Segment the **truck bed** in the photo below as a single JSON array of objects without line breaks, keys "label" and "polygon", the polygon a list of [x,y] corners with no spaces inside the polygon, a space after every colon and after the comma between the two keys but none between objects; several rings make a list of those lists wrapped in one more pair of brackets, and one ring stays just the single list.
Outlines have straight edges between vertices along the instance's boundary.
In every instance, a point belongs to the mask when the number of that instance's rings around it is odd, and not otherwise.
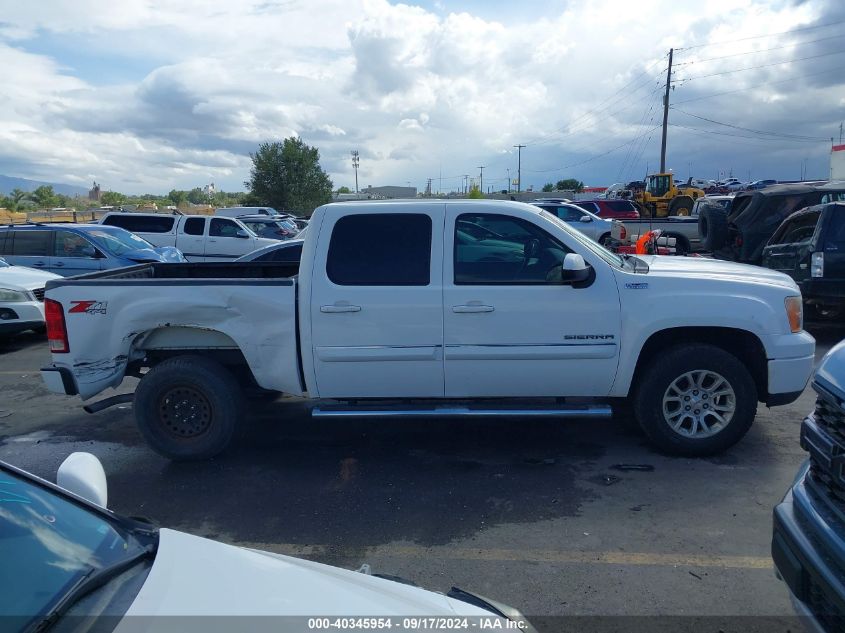
[{"label": "truck bed", "polygon": [[50,281],[47,285],[47,289],[82,283],[86,285],[115,285],[115,282],[149,281],[153,279],[164,280],[183,280],[196,279],[219,280],[251,280],[270,279],[275,280],[293,277],[298,274],[299,264],[267,262],[212,262],[210,263],[150,263],[92,273]]}]

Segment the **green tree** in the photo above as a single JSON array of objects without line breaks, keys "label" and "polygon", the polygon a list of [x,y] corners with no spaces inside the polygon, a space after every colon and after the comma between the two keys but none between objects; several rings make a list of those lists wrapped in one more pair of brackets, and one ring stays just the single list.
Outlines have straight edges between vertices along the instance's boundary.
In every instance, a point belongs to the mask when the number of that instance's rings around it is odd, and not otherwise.
[{"label": "green tree", "polygon": [[345,186],[342,186],[338,188],[337,193],[340,194],[347,194],[352,193],[349,187]]},{"label": "green tree", "polygon": [[207,197],[203,192],[201,188],[195,187],[187,193],[187,200],[193,204],[203,204],[208,202]]},{"label": "green tree", "polygon": [[120,206],[126,200],[126,196],[118,192],[110,191],[106,191],[101,194],[100,202],[104,206]]},{"label": "green tree", "polygon": [[472,185],[468,194],[468,198],[473,199],[481,199],[484,197],[478,185]]},{"label": "green tree", "polygon": [[249,180],[244,183],[250,191],[251,196],[258,199],[261,203],[282,210],[294,211],[308,215],[317,207],[330,201],[332,192],[332,182],[319,163],[319,151],[314,147],[309,146],[297,137],[290,137],[281,142],[267,142],[260,145],[257,152],[250,155],[253,162]]},{"label": "green tree", "polygon": [[52,186],[46,185],[41,185],[33,191],[31,196],[38,208],[45,209],[55,207],[58,203],[58,199],[54,191]]},{"label": "green tree", "polygon": [[543,185],[542,190],[544,192],[550,192],[554,191],[554,185],[551,183],[547,183]]},{"label": "green tree", "polygon": [[167,197],[173,205],[177,206],[187,201],[187,193],[184,191],[174,189],[169,192]]},{"label": "green tree", "polygon": [[555,186],[557,190],[564,191],[568,191],[570,190],[576,193],[582,192],[584,187],[584,183],[576,179],[564,179],[557,182]]},{"label": "green tree", "polygon": [[32,202],[31,194],[18,188],[14,188],[2,205],[12,211],[17,211],[27,204]]}]

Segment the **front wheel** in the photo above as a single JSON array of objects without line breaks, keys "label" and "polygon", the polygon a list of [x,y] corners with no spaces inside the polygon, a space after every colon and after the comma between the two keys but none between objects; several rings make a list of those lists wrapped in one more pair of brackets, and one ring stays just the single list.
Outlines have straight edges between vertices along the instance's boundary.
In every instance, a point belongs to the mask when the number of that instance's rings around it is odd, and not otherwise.
[{"label": "front wheel", "polygon": [[737,357],[719,347],[703,344],[694,344],[673,347],[655,357],[640,375],[634,393],[634,409],[637,420],[647,436],[658,449],[669,454],[687,456],[700,456],[718,453],[738,442],[748,431],[755,417],[758,397],[755,383],[748,369]]},{"label": "front wheel", "polygon": [[133,408],[139,430],[152,449],[163,456],[175,460],[207,459],[220,453],[227,447],[240,420],[244,408],[241,388],[236,378],[225,368],[213,360],[199,356],[180,356],[163,361],[144,375],[135,392]]}]

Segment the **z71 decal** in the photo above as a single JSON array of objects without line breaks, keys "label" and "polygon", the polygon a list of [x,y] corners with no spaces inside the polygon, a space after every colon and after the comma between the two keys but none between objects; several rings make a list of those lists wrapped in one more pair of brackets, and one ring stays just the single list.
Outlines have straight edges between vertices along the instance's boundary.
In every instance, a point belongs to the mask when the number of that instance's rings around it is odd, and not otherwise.
[{"label": "z71 decal", "polygon": [[68,313],[107,314],[107,302],[95,301],[86,300],[88,301],[71,301],[72,306]]}]

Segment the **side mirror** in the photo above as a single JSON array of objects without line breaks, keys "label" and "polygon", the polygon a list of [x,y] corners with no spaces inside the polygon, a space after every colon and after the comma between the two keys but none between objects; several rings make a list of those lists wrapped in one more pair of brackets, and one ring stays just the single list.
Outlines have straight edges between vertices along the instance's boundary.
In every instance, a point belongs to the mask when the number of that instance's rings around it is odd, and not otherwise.
[{"label": "side mirror", "polygon": [[107,485],[106,476],[102,464],[95,455],[83,452],[74,452],[63,461],[57,472],[57,485],[103,508],[107,508]]},{"label": "side mirror", "polygon": [[565,256],[562,266],[561,273],[561,284],[576,284],[590,280],[592,269],[580,254],[576,254],[570,253]]},{"label": "side mirror", "polygon": [[240,238],[248,238],[250,237],[246,230],[242,230],[244,229],[240,229],[236,232],[235,237]]},{"label": "side mirror", "polygon": [[89,245],[82,247],[81,252],[81,256],[89,258],[97,258],[98,253],[97,249]]},{"label": "side mirror", "polygon": [[592,217],[588,215],[583,215],[579,220],[579,222],[585,223],[587,222],[591,222],[593,221]]}]

